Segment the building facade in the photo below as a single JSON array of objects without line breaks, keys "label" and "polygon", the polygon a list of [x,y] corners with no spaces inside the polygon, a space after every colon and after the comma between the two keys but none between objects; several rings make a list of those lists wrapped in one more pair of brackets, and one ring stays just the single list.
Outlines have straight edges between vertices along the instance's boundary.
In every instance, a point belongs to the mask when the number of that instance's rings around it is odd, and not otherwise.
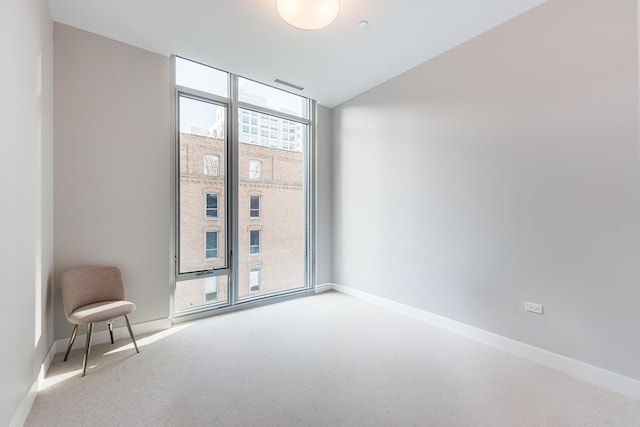
[{"label": "building facade", "polygon": [[[240,123],[238,170],[239,174],[238,191],[238,290],[240,299],[248,299],[302,287],[304,283],[305,221],[303,130],[299,124],[241,108]],[[179,267],[181,273],[225,267],[230,263],[226,258],[227,246],[230,242],[227,224],[227,155],[223,132],[218,129],[205,130],[192,128],[180,133],[180,243]],[[177,282],[173,308],[180,310],[211,304],[226,303],[228,296],[228,276],[221,276]]]}]

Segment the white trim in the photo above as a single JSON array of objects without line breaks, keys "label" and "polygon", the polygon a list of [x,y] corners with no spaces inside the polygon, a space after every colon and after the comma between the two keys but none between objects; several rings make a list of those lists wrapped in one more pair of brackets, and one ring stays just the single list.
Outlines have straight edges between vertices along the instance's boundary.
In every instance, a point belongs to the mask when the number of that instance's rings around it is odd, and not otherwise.
[{"label": "white trim", "polygon": [[565,373],[575,378],[587,381],[635,399],[640,399],[640,381],[573,359],[521,342],[484,330],[441,316],[404,304],[349,287],[332,283],[328,283],[315,288],[325,290],[332,289],[337,291],[386,308],[393,311],[422,321],[495,348],[524,358],[534,362]]},{"label": "white trim", "polygon": [[315,292],[316,294],[333,290],[338,290],[334,287],[338,285],[336,285],[331,283],[325,283],[321,284],[317,284],[315,288]]},{"label": "white trim", "polygon": [[42,385],[47,372],[55,355],[55,343],[51,345],[51,346],[41,365],[40,369],[29,390],[20,403],[9,426],[10,427],[22,427],[26,421],[37,396],[37,394]]},{"label": "white trim", "polygon": [[[132,329],[136,337],[150,333],[155,333],[172,327],[171,318],[165,318],[136,324],[132,324]],[[96,344],[102,344],[111,342],[108,330],[105,330],[92,333],[92,346]],[[55,352],[60,353],[66,352],[66,350],[70,337],[58,339],[54,342]],[[129,338],[129,335],[126,326],[121,326],[113,329],[114,339]],[[73,348],[77,348],[84,347],[86,338],[86,334],[80,335],[76,337]],[[81,330],[86,329],[81,326]]]}]

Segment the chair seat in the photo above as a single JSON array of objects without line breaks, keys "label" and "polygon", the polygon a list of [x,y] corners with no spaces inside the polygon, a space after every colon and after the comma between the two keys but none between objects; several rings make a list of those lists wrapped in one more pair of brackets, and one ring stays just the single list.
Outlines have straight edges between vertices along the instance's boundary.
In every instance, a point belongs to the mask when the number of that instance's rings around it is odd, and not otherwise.
[{"label": "chair seat", "polygon": [[87,305],[78,308],[67,317],[69,321],[76,324],[84,324],[100,322],[114,319],[128,314],[135,310],[136,306],[134,303],[127,301],[106,301]]}]

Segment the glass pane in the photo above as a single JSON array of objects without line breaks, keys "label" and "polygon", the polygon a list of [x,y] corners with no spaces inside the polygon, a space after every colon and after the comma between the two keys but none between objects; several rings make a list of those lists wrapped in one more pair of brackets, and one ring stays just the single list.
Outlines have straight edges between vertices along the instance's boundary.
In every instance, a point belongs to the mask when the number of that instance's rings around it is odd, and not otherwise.
[{"label": "glass pane", "polygon": [[259,245],[260,243],[260,241],[259,230],[251,230],[250,233],[250,245],[252,246]]},{"label": "glass pane", "polygon": [[202,278],[176,282],[176,289],[174,303],[174,307],[175,311],[179,311],[197,308],[204,305],[211,304],[226,304],[228,299],[228,276],[222,274],[222,276]]},{"label": "glass pane", "polygon": [[257,209],[259,209],[259,196],[251,196],[250,205],[252,210]]},{"label": "glass pane", "polygon": [[[278,137],[266,144],[251,143],[249,139],[240,139],[239,150],[239,217],[238,294],[240,299],[256,298],[275,293],[302,288],[304,284],[305,234],[304,169],[307,138],[307,129],[305,125],[262,114],[248,115],[256,118],[258,127],[265,125],[269,130],[273,127],[277,129]],[[260,165],[260,180],[256,179],[257,165]],[[258,218],[253,216],[252,209],[260,214]]]},{"label": "glass pane", "polygon": [[225,72],[191,61],[182,58],[176,57],[176,85],[187,87],[219,96],[228,97],[228,84],[229,74]]},{"label": "glass pane", "polygon": [[219,176],[220,172],[219,165],[219,156],[211,153],[203,154],[203,171],[204,175],[209,176]]},{"label": "glass pane", "polygon": [[206,232],[206,244],[207,258],[218,258],[218,232]]},{"label": "glass pane", "polygon": [[239,101],[285,113],[306,119],[309,117],[307,105],[308,105],[306,98],[269,86],[244,78],[238,78],[239,92]]},{"label": "glass pane", "polygon": [[226,107],[181,96],[179,100],[179,131],[180,158],[179,211],[179,273],[185,273],[226,267],[227,238],[225,190],[226,186]]},{"label": "glass pane", "polygon": [[217,196],[219,195],[215,194],[207,193],[207,208],[212,209],[217,209]]},{"label": "glass pane", "polygon": [[260,278],[261,268],[257,266],[252,266],[251,268],[250,266],[249,279],[249,285],[250,293],[255,293],[260,291]]},{"label": "glass pane", "polygon": [[[239,122],[249,115],[251,119],[256,121],[255,127],[251,126],[247,132],[242,125],[239,128],[239,143],[244,144],[257,145],[291,151],[302,152],[303,145],[306,141],[306,125],[296,122],[280,118],[246,109],[239,109]],[[256,159],[249,159],[249,165],[252,179],[260,179],[262,166],[262,162]],[[260,129],[260,137],[257,136],[257,129]]]}]

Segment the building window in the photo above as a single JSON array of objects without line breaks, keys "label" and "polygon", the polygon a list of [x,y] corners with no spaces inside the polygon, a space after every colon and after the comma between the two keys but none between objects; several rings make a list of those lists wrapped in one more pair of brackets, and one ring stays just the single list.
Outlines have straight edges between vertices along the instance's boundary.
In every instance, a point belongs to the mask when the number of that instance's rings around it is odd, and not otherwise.
[{"label": "building window", "polygon": [[250,218],[260,218],[260,207],[261,197],[258,195],[251,195],[250,198]]},{"label": "building window", "polygon": [[220,176],[220,169],[219,165],[220,159],[218,155],[212,154],[204,154],[203,158],[204,164],[204,176]]},{"label": "building window", "polygon": [[205,302],[213,302],[218,301],[218,285],[219,283],[217,275],[216,277],[208,277],[204,279],[204,292]]},{"label": "building window", "polygon": [[262,161],[258,160],[249,160],[249,179],[260,180],[262,179]]},{"label": "building window", "polygon": [[250,230],[250,254],[259,254],[260,252],[260,230]]},{"label": "building window", "polygon": [[249,281],[250,293],[256,293],[260,291],[261,273],[261,266],[251,266],[249,274]]},{"label": "building window", "polygon": [[206,193],[205,199],[206,207],[205,209],[206,213],[206,219],[218,219],[218,193]]},{"label": "building window", "polygon": [[218,231],[209,231],[205,233],[205,259],[218,259]]}]

